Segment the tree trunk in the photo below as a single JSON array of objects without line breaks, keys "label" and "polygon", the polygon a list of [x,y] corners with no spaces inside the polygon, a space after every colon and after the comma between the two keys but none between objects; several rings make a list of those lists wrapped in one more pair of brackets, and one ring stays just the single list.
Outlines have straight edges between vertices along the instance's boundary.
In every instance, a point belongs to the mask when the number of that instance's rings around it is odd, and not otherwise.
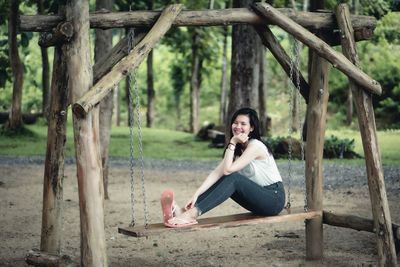
[{"label": "tree trunk", "polygon": [[199,53],[199,39],[200,37],[196,31],[195,31],[192,37],[192,56],[191,81],[190,88],[191,98],[190,105],[191,109],[190,114],[191,114],[190,127],[190,131],[193,133],[197,133],[199,129],[199,95],[201,79],[202,60]]},{"label": "tree trunk", "polygon": [[[154,122],[155,102],[154,78],[153,71],[153,51],[151,51],[148,56],[147,59],[147,108],[146,121],[146,125],[149,129],[150,128],[152,127]],[[153,0],[148,0],[148,9],[151,10],[153,9]]]},{"label": "tree trunk", "polygon": [[147,107],[146,122],[146,126],[149,128],[153,127],[154,118],[155,114],[154,115],[155,109],[155,93],[154,86],[153,65],[153,52],[151,51],[148,56],[147,59]]},{"label": "tree trunk", "polygon": [[266,104],[267,100],[267,86],[265,77],[266,73],[266,62],[265,53],[265,49],[262,45],[262,47],[260,47],[259,67],[260,73],[258,92],[259,96],[259,114],[260,124],[261,136],[266,135],[267,131],[268,122],[267,121],[267,108]]},{"label": "tree trunk", "polygon": [[[43,88],[42,97],[42,110],[44,117],[48,120],[49,107],[50,99],[49,78],[49,65],[48,52],[46,47],[41,47],[42,67],[42,90]],[[44,12],[43,0],[37,0],[38,12],[38,14],[43,14]]]},{"label": "tree trunk", "polygon": [[9,55],[13,78],[13,87],[12,102],[11,111],[9,114],[9,121],[5,126],[11,130],[16,130],[22,127],[22,100],[23,78],[23,65],[20,59],[18,50],[17,31],[17,26],[19,6],[19,0],[15,0],[11,2],[10,15],[8,25],[8,31]]},{"label": "tree trunk", "polygon": [[[109,154],[110,134],[112,122],[113,100],[113,94],[109,93],[100,103],[100,114],[99,121],[100,145],[101,151],[100,149],[103,173],[104,199],[109,199],[108,188],[109,160]],[[112,30],[106,30],[96,29],[95,32],[96,37],[95,44],[95,54],[94,58],[96,62],[101,59],[101,57],[109,52],[112,48]],[[96,0],[96,11],[112,11],[113,0]]]},{"label": "tree trunk", "polygon": [[[99,107],[95,106],[91,112],[82,117],[73,113],[74,139],[76,155],[77,173],[79,200],[80,214],[81,266],[107,266],[107,254],[104,225],[104,190],[102,180],[102,169],[100,152],[99,133]],[[74,37],[68,45],[67,64],[69,79],[69,85],[71,92],[71,99],[73,103],[82,97],[82,95],[90,89],[92,85],[92,65],[90,61],[89,18],[89,2],[84,0],[72,0],[67,1],[66,12],[66,19],[71,21],[75,30]]]},{"label": "tree trunk", "polygon": [[120,102],[120,95],[119,84],[116,89],[115,87],[114,94],[114,108],[115,120],[115,124],[116,126],[120,126],[121,122]]},{"label": "tree trunk", "polygon": [[[228,119],[238,108],[245,107],[251,107],[257,111],[259,106],[258,101],[259,96],[258,92],[260,73],[260,60],[259,60],[262,43],[255,30],[251,25],[236,25],[232,27],[232,42],[231,77],[231,89],[229,98]],[[254,2],[251,0],[235,0],[233,3],[233,7],[248,7]],[[228,124],[226,128],[227,136],[229,135],[230,128]]]},{"label": "tree trunk", "polygon": [[220,125],[224,125],[226,123],[227,103],[227,47],[228,27],[224,25],[223,30],[223,51],[222,64],[221,85],[220,106],[220,116],[219,121]]}]

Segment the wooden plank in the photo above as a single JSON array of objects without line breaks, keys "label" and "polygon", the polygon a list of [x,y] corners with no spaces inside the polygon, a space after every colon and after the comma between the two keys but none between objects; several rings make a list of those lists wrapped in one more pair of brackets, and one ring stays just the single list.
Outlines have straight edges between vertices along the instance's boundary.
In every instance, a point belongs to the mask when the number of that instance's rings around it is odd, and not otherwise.
[{"label": "wooden plank", "polygon": [[129,236],[138,237],[142,237],[159,234],[166,232],[180,232],[210,229],[216,229],[229,228],[266,223],[274,223],[307,220],[319,217],[322,217],[322,211],[314,211],[312,210],[306,211],[298,209],[293,209],[290,213],[286,210],[276,216],[258,216],[250,213],[246,213],[222,216],[214,217],[202,218],[198,220],[199,224],[183,228],[170,228],[161,223],[151,224],[145,228],[145,226],[131,227],[119,227],[118,232]]},{"label": "wooden plank", "polygon": [[356,66],[342,54],[336,51],[325,42],[303,27],[270,5],[266,3],[257,3],[253,5],[254,9],[262,15],[269,21],[273,21],[280,27],[295,37],[314,51],[320,56],[326,59],[338,69],[349,77],[353,79],[367,90],[372,93],[380,95],[382,91],[382,89],[379,83],[371,78]]},{"label": "wooden plank", "polygon": [[[358,86],[351,80],[351,87],[353,91],[355,103],[362,140],[365,157],[369,190],[374,224],[380,266],[397,266],[397,259],[394,241],[392,231],[392,227],[390,211],[386,191],[379,146],[377,138],[376,127],[372,100],[372,96],[365,92],[364,88]],[[338,5],[337,10],[337,18],[340,29],[342,33],[342,46],[343,52],[355,65],[359,64],[356,48],[352,33],[352,28],[349,19],[350,14],[347,5]]]},{"label": "wooden plank", "polygon": [[183,5],[171,5],[166,8],[153,27],[138,45],[134,47],[130,53],[115,65],[111,71],[105,75],[87,92],[73,105],[73,112],[78,116],[83,117],[109,93],[129,72],[139,67],[141,63],[152,49],[166,32],[170,29],[172,23],[181,10]]}]

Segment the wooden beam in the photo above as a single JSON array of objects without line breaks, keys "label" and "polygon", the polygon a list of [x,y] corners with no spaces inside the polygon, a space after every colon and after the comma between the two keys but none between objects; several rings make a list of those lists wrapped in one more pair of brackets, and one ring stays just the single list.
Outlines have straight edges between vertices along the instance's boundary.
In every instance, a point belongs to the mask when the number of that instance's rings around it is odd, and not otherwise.
[{"label": "wooden beam", "polygon": [[[106,74],[124,57],[128,55],[128,38],[124,37],[106,54],[94,64],[93,69],[93,83],[96,83]],[[135,35],[134,42],[131,46],[136,46],[144,37],[146,34],[146,32],[139,32],[135,31]]]},{"label": "wooden beam", "polygon": [[[351,87],[353,91],[354,97],[362,140],[367,170],[368,184],[376,234],[378,253],[380,266],[397,266],[397,259],[393,237],[390,211],[386,191],[379,146],[377,137],[375,120],[371,94],[366,93],[360,85],[355,84],[354,80],[351,80]],[[349,22],[349,11],[347,5],[341,4],[336,8],[337,19],[342,35],[342,46],[343,52],[355,65],[359,65],[355,43],[353,37],[351,24]]]},{"label": "wooden beam", "polygon": [[[243,24],[262,25],[266,23],[264,19],[252,11],[246,8],[230,8],[232,9],[210,10],[186,10],[181,12],[172,25],[177,27],[186,26],[221,26],[239,24]],[[161,13],[160,11],[132,11],[130,12],[108,12],[94,13],[90,14],[90,20],[91,28],[99,28],[104,29],[134,27],[149,27],[154,24]],[[278,10],[299,24],[313,32],[318,31],[327,31],[330,35],[337,26],[333,13],[301,12],[297,12],[288,8],[279,8]],[[64,20],[63,16],[53,15],[21,15],[19,18],[19,31],[51,31],[56,25]],[[367,16],[353,15],[351,18],[353,27],[356,32],[360,31],[359,37],[365,36],[362,32],[366,30],[370,32],[375,28],[377,22],[375,18],[371,16]],[[267,22],[273,24],[272,20]]]},{"label": "wooden beam", "polygon": [[[104,208],[103,204],[104,192],[102,177],[102,169],[100,153],[99,134],[99,108],[97,107],[87,116],[83,118],[73,115],[74,139],[77,169],[77,175],[80,213],[81,255],[81,266],[107,266],[108,263],[105,237],[104,220]],[[92,85],[92,67],[90,53],[89,28],[89,3],[85,0],[68,0],[66,7],[66,20],[71,22],[75,31],[73,39],[67,45],[67,74],[69,81],[69,85],[73,102],[89,90]]]},{"label": "wooden beam", "polygon": [[182,5],[171,5],[166,8],[161,15],[154,26],[138,45],[134,47],[130,53],[114,66],[115,67],[99,81],[73,105],[73,111],[75,115],[83,117],[96,105],[131,71],[137,68],[146,57],[151,50],[161,38],[170,28],[172,23],[181,10]]},{"label": "wooden beam", "polygon": [[198,224],[189,227],[181,228],[170,228],[161,223],[148,225],[147,228],[143,226],[131,227],[119,227],[118,229],[119,233],[135,237],[144,237],[169,232],[181,232],[216,229],[229,228],[252,225],[268,223],[276,223],[292,221],[302,221],[315,218],[322,218],[322,211],[312,211],[314,210],[305,211],[299,208],[295,208],[290,211],[284,210],[281,214],[274,216],[259,216],[248,213],[237,214],[214,217],[202,218],[198,220]]},{"label": "wooden beam", "polygon": [[[305,177],[306,175],[306,191],[307,207],[314,210],[322,210],[323,206],[323,152],[325,132],[327,106],[329,95],[328,87],[329,71],[329,66],[327,61],[313,53],[312,55],[310,81],[310,92],[306,118],[307,124],[307,141],[305,154],[306,162]],[[323,255],[323,238],[322,217],[306,221],[306,258],[309,260],[321,260]]]},{"label": "wooden beam", "polygon": [[[290,73],[291,72],[290,68],[291,64],[290,65],[291,60],[283,48],[279,43],[268,26],[254,26],[261,39],[263,44],[268,48],[273,55],[289,77],[291,76]],[[308,103],[309,93],[309,85],[301,73],[297,68],[294,64],[292,70],[293,74],[291,78],[292,78],[292,82],[297,89],[297,85],[298,73],[299,75],[300,89],[300,93],[303,97],[306,103]]]},{"label": "wooden beam", "polygon": [[38,42],[41,47],[49,47],[51,46],[60,45],[66,42],[69,42],[73,35],[74,30],[70,22],[61,22],[50,32],[45,32],[41,33],[39,38],[39,42]]},{"label": "wooden beam", "polygon": [[266,3],[257,3],[252,6],[256,9],[255,10],[264,16],[269,21],[273,21],[284,30],[291,34],[303,43],[315,51],[320,56],[327,60],[342,72],[353,79],[359,84],[365,88],[370,92],[376,94],[381,94],[382,89],[379,83],[371,78],[361,70],[358,68],[342,54],[336,51],[322,40],[303,27],[268,4]]}]

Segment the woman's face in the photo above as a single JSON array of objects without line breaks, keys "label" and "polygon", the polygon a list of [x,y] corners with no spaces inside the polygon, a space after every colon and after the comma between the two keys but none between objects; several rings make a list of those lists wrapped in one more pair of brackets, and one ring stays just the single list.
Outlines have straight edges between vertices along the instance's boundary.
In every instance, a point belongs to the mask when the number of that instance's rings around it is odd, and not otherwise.
[{"label": "woman's face", "polygon": [[233,135],[236,136],[243,133],[244,134],[248,136],[250,135],[250,133],[253,129],[253,128],[250,124],[250,120],[248,116],[246,115],[238,115],[234,121],[231,127]]}]

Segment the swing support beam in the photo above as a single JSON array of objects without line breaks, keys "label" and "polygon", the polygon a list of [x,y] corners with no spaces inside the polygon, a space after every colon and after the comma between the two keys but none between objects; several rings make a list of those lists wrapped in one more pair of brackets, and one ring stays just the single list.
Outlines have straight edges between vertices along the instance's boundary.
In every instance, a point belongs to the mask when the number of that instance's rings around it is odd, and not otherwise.
[{"label": "swing support beam", "polygon": [[128,75],[128,73],[136,69],[147,56],[152,49],[170,28],[172,23],[181,10],[183,5],[171,5],[163,11],[160,17],[151,29],[138,45],[136,45],[128,55],[124,57],[113,67],[111,71],[106,74],[86,93],[75,103],[73,105],[73,112],[78,116],[85,117],[91,109],[95,106],[124,78]]},{"label": "swing support beam", "polygon": [[328,60],[331,64],[356,82],[371,93],[381,95],[382,89],[379,83],[371,78],[356,66],[342,54],[338,52],[321,39],[316,36],[305,28],[298,24],[290,18],[286,16],[270,5],[266,3],[257,3],[253,5],[254,9],[267,19],[268,21],[272,21],[277,25],[295,37],[300,41],[309,47],[320,56]]},{"label": "swing support beam", "polygon": [[[213,10],[186,10],[181,12],[174,21],[172,25],[176,27],[187,26],[219,26],[239,24],[264,25],[267,21],[248,8],[229,8],[231,9]],[[147,28],[154,24],[161,13],[160,11],[133,11],[129,12],[109,12],[93,13],[89,15],[90,27],[104,29],[133,27],[138,28]],[[322,31],[326,37],[326,41],[331,45],[336,45],[340,44],[340,34],[334,31],[337,27],[332,13],[322,12],[310,12],[294,11],[288,8],[279,8],[278,10],[312,32],[317,31]],[[64,21],[63,17],[59,15],[21,15],[19,21],[19,31],[50,32],[60,23]],[[376,18],[368,16],[354,15],[351,18],[353,27],[355,30],[355,37],[356,41],[367,40],[372,38],[374,29],[376,24]],[[267,22],[273,24],[272,20]]]}]

